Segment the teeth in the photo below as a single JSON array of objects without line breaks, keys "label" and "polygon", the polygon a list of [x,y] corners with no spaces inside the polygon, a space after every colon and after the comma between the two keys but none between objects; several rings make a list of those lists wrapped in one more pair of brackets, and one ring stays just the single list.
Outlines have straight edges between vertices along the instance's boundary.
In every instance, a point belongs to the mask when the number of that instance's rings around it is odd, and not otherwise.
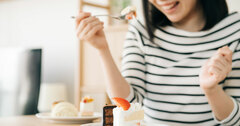
[{"label": "teeth", "polygon": [[161,7],[165,10],[168,10],[172,8],[175,4],[172,4],[167,6],[163,6]]},{"label": "teeth", "polygon": [[156,3],[160,5],[163,5],[165,3],[159,0],[156,0]]},{"label": "teeth", "polygon": [[173,3],[169,5],[163,5],[167,3],[160,0],[156,0],[156,3],[161,6],[163,6],[161,7],[165,10],[168,10],[172,8],[176,3],[176,2]]}]

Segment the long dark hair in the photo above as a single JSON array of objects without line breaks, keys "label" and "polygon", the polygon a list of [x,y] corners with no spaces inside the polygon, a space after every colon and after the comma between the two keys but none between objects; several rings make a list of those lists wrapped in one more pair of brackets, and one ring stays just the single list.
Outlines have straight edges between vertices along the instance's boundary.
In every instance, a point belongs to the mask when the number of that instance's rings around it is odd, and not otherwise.
[{"label": "long dark hair", "polygon": [[[200,2],[202,5],[204,15],[206,19],[206,23],[203,29],[201,30],[207,30],[211,28],[220,21],[228,15],[228,9],[227,5],[226,0],[200,0]],[[143,8],[145,19],[146,28],[150,38],[152,40],[154,36],[153,34],[155,30],[156,26],[162,26],[171,25],[171,23],[165,15],[149,2],[149,0],[142,0]]]}]

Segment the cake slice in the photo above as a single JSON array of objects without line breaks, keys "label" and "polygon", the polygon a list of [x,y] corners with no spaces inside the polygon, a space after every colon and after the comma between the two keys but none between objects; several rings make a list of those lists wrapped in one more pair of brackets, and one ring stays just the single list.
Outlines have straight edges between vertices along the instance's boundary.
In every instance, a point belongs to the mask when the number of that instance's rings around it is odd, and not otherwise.
[{"label": "cake slice", "polygon": [[80,115],[83,116],[93,116],[94,110],[94,101],[93,103],[94,99],[88,96],[89,97],[85,97],[81,100],[80,105]]},{"label": "cake slice", "polygon": [[122,98],[113,98],[113,100],[116,104],[119,107],[114,108],[113,111],[113,122],[114,120],[113,126],[141,126],[142,122],[143,124],[144,116],[144,111],[142,107],[139,103],[131,103],[131,104],[126,100]]},{"label": "cake slice", "polygon": [[[133,112],[125,117],[125,121],[130,121],[139,120],[143,120],[144,116],[144,111],[142,110],[138,110],[134,112]],[[138,104],[138,103],[137,102],[137,104]],[[136,107],[136,104],[135,105]]]}]

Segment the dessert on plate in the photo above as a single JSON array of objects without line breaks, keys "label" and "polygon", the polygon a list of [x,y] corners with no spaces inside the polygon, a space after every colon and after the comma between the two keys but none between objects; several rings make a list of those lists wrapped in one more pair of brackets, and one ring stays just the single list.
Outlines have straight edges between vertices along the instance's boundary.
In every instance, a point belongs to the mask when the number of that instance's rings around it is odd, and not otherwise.
[{"label": "dessert on plate", "polygon": [[88,96],[86,96],[81,100],[80,105],[80,115],[85,116],[93,116],[94,110],[94,99]]},{"label": "dessert on plate", "polygon": [[113,109],[113,126],[141,126],[143,122],[144,118],[144,111],[142,107],[139,103],[130,103],[126,100],[122,98],[115,97],[114,99],[113,97],[113,101],[116,103],[117,107]]},{"label": "dessert on plate", "polygon": [[77,117],[78,115],[78,111],[76,107],[72,104],[68,102],[58,101],[59,102],[54,102],[52,106],[51,116],[54,117]]},{"label": "dessert on plate", "polygon": [[134,18],[135,16],[136,18],[136,7],[134,6],[129,6],[125,8],[121,11],[121,15],[125,15],[125,19],[128,20],[130,20]]}]

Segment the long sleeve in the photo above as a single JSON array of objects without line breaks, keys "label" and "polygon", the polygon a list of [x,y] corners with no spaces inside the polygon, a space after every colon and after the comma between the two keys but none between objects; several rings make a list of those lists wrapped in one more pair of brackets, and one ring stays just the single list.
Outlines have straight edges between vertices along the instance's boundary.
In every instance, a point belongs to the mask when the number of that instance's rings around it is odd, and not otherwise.
[{"label": "long sleeve", "polygon": [[122,58],[122,70],[121,72],[123,76],[130,85],[130,94],[126,99],[130,102],[137,102],[142,103],[145,95],[146,95],[145,82],[145,61],[143,52],[140,46],[141,46],[141,41],[139,40],[133,27],[129,26],[129,30],[126,36],[126,40],[125,40]]},{"label": "long sleeve", "polygon": [[238,42],[238,45],[236,49],[233,54],[233,58],[232,63],[233,61],[232,67],[233,65],[232,70],[229,74],[224,83],[223,86],[224,91],[231,97],[234,103],[234,108],[230,115],[225,119],[221,121],[218,121],[215,117],[215,121],[216,121],[222,125],[230,126],[239,126],[240,124],[240,109],[239,111],[240,103],[240,47]]},{"label": "long sleeve", "polygon": [[234,103],[234,108],[230,115],[225,119],[221,121],[217,120],[215,116],[213,115],[214,116],[214,120],[220,124],[222,125],[231,126],[229,125],[234,126],[239,126],[240,124],[240,118],[239,105],[239,101],[236,101],[238,100],[232,98],[232,99]]}]

